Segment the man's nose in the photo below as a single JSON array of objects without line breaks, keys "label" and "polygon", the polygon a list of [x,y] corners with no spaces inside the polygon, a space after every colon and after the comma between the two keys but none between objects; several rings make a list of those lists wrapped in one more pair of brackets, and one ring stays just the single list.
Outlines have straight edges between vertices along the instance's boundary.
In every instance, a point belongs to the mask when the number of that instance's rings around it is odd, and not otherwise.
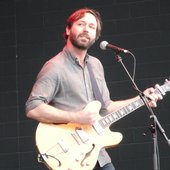
[{"label": "man's nose", "polygon": [[83,29],[84,32],[89,32],[89,28],[86,24]]}]

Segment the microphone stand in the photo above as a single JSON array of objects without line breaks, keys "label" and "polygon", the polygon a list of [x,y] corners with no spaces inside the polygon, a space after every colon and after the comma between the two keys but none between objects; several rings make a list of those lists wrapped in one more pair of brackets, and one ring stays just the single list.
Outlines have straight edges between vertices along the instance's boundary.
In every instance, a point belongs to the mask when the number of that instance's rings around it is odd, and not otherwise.
[{"label": "microphone stand", "polygon": [[[149,106],[147,101],[148,101],[147,97],[141,92],[132,78],[124,64],[120,55],[118,54],[120,53],[114,53],[116,54],[115,57],[118,62],[120,62],[125,71],[130,79],[130,80],[132,83],[136,91],[138,92],[140,97],[151,114],[150,117],[153,121],[153,123],[149,129],[152,134],[153,143],[154,147],[153,146],[154,151],[153,156],[153,164],[154,170],[160,170],[160,166],[158,145],[157,133],[157,129],[159,130],[167,142],[170,147],[170,141],[167,137],[164,130],[160,124],[151,107]],[[127,52],[132,55],[134,55],[130,52]]]}]

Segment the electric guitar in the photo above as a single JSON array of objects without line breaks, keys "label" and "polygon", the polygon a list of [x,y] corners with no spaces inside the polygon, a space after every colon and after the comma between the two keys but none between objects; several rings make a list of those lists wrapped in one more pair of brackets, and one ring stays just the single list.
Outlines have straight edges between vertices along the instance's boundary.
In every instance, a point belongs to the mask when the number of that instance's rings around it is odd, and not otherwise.
[{"label": "electric guitar", "polygon": [[[121,133],[117,132],[113,132],[109,129],[110,125],[117,121],[144,105],[143,99],[139,99],[135,101],[117,111],[102,117],[99,114],[97,121],[92,125],[85,125],[73,123],[63,124],[53,124],[39,123],[36,132],[36,145],[39,152],[38,157],[38,161],[44,162],[49,169],[56,170],[92,170],[96,164],[101,147],[102,148],[112,147],[118,145],[121,141],[123,137]],[[164,84],[159,88],[155,88],[155,93],[163,95],[168,91],[170,91],[170,81],[166,80]],[[96,101],[92,101],[83,109],[87,111],[93,110],[99,112],[101,106],[100,102]]]}]

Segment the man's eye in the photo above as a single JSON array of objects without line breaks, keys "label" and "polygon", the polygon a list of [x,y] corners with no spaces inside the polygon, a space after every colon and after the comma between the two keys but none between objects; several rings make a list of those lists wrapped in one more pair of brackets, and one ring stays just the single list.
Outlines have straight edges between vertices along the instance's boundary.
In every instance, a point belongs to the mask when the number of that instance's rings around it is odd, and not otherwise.
[{"label": "man's eye", "polygon": [[95,29],[95,26],[91,25],[89,26],[91,29]]},{"label": "man's eye", "polygon": [[81,23],[78,23],[79,26],[83,26],[85,24]]}]

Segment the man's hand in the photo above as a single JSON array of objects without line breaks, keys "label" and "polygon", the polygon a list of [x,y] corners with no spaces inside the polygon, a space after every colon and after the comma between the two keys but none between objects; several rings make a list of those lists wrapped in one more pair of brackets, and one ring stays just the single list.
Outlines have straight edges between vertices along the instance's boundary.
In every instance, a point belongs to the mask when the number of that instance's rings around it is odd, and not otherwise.
[{"label": "man's hand", "polygon": [[98,117],[101,106],[101,103],[98,101],[93,101],[89,103],[83,110],[79,111],[75,114],[76,118],[76,120],[75,118],[76,123],[85,124],[92,124],[90,125],[94,124],[97,119],[97,117]]},{"label": "man's hand", "polygon": [[[158,100],[162,100],[163,98],[163,96],[161,94],[155,93],[155,89],[151,87],[152,88],[148,88],[143,92],[146,97],[149,98],[150,102],[149,100],[149,106],[152,107],[157,107],[157,102]],[[155,86],[155,88],[159,88],[160,87],[157,83]]]}]

